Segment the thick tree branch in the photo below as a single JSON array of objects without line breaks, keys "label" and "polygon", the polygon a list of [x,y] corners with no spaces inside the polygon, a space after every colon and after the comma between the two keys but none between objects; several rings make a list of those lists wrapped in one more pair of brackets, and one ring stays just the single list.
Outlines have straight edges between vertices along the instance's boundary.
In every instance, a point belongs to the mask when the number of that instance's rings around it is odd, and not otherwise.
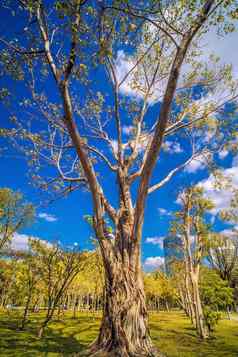
[{"label": "thick tree branch", "polygon": [[[64,122],[75,148],[82,166],[86,178],[92,194],[95,214],[97,222],[97,229],[98,237],[103,247],[104,235],[104,221],[103,216],[104,212],[101,199],[102,195],[102,189],[98,183],[94,169],[90,159],[84,148],[85,144],[83,138],[81,137],[73,117],[73,110],[68,85],[69,76],[72,70],[72,66],[75,62],[75,59],[73,55],[73,61],[69,59],[66,75],[63,81],[60,81],[59,74],[53,59],[50,49],[50,44],[42,17],[42,12],[43,10],[42,5],[37,7],[37,18],[46,53],[47,59],[63,101],[64,113]],[[71,50],[75,48],[74,40],[72,40]]]},{"label": "thick tree branch", "polygon": [[178,49],[172,66],[167,86],[161,107],[159,116],[155,130],[155,132],[148,151],[146,157],[145,163],[142,171],[135,211],[134,236],[135,241],[139,241],[141,237],[144,211],[145,201],[147,195],[150,178],[158,157],[160,150],[167,125],[172,103],[176,89],[179,76],[183,62],[190,44],[196,34],[208,17],[213,4],[216,0],[208,0],[201,10],[201,12],[196,21],[191,27],[190,31],[184,36]]}]

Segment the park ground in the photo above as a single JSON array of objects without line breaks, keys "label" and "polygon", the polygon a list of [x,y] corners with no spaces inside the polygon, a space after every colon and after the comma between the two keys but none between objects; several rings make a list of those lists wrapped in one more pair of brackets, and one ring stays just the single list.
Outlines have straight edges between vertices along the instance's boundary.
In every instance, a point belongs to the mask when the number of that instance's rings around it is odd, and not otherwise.
[{"label": "park ground", "polygon": [[[43,314],[31,314],[29,323],[24,331],[19,331],[18,328],[20,312],[12,312],[8,314],[0,312],[0,356],[32,357],[37,356],[51,357],[58,356],[80,356],[88,345],[96,338],[100,321],[100,315],[91,313],[79,313],[76,319],[72,318],[70,313],[66,313],[63,319],[57,321],[51,322],[43,338],[40,341],[36,336],[36,332],[43,317]],[[195,331],[186,317],[182,312],[170,312],[150,313],[150,327],[151,335],[156,346],[168,357],[238,357],[238,316],[233,315],[231,321],[224,317],[219,323],[212,337],[209,341],[203,342],[196,337]]]}]

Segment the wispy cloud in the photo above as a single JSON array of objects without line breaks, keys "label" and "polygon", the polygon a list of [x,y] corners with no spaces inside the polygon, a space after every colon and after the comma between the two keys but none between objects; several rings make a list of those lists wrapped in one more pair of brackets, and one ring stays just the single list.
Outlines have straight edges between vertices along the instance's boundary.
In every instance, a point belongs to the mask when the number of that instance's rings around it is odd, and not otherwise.
[{"label": "wispy cloud", "polygon": [[163,150],[168,153],[170,154],[174,154],[174,153],[178,154],[183,152],[183,151],[179,142],[175,142],[168,140],[166,140],[163,145]]},{"label": "wispy cloud", "polygon": [[193,174],[197,172],[198,171],[203,170],[205,169],[207,164],[206,160],[204,156],[194,158],[185,168],[184,171],[188,173]]},{"label": "wispy cloud", "polygon": [[120,92],[125,95],[135,97],[139,99],[141,98],[141,95],[137,90],[133,89],[132,84],[133,73],[132,68],[134,67],[135,63],[135,62],[132,56],[126,55],[124,51],[120,49],[117,53],[117,56],[115,61],[116,71],[117,76],[119,80],[119,82],[122,81],[129,72],[132,71],[123,82],[120,87]]},{"label": "wispy cloud", "polygon": [[30,235],[25,234],[21,234],[17,232],[16,231],[13,235],[11,242],[9,243],[9,247],[11,250],[18,251],[27,251],[29,248],[29,239],[38,240],[42,242],[43,242],[49,246],[51,246],[51,243],[48,242],[43,240],[38,237]]},{"label": "wispy cloud", "polygon": [[218,189],[216,186],[216,181],[215,177],[211,174],[207,179],[201,181],[199,184],[204,190],[204,195],[213,201],[215,207],[214,207],[211,212],[214,215],[216,215],[222,210],[229,208],[232,199],[234,195],[234,190],[238,190],[238,161],[236,156],[232,163],[232,167],[228,168],[222,170],[222,174],[225,180],[229,182],[228,186],[224,184],[224,188]]},{"label": "wispy cloud", "polygon": [[[236,43],[238,40],[238,32],[236,26],[236,30],[224,36],[219,36],[214,28],[212,29],[204,35],[199,46],[201,50],[199,54],[198,50],[195,60],[208,68],[213,68],[214,64],[209,58],[214,54],[220,57],[222,66],[224,64],[231,64],[233,69],[233,74],[236,79],[238,77],[237,64],[238,58],[237,51],[234,51],[230,43]],[[140,68],[140,66],[135,66],[138,60],[137,55],[126,54],[123,50],[119,50],[115,59],[116,72],[119,80],[119,83],[130,71],[130,73],[120,87],[120,92],[125,95],[133,97],[139,100],[144,97],[146,80],[143,76],[143,72]],[[151,90],[151,96],[149,99],[150,104],[157,102],[162,98],[167,83],[167,79],[162,80],[163,76],[159,76],[159,82]],[[201,99],[211,102],[219,102],[221,98],[224,98],[224,85],[219,86],[218,92],[213,92]],[[190,63],[185,61],[183,65],[179,81],[179,87],[184,85],[182,77],[192,69]],[[149,25],[147,35],[150,34],[151,39],[155,38],[156,34],[158,34],[156,27],[152,25]],[[139,48],[144,50],[149,46],[145,44],[142,36],[142,41],[139,46]],[[173,56],[173,52],[171,48],[164,59],[168,58],[172,60]],[[155,62],[151,61],[151,67],[153,68]],[[151,51],[153,57],[153,48]],[[134,85],[136,81],[138,85]],[[191,49],[192,52],[193,47]]]},{"label": "wispy cloud", "polygon": [[[119,89],[121,93],[127,96],[132,97],[138,100],[144,99],[147,86],[146,75],[145,77],[144,72],[140,66],[141,65],[136,65],[138,58],[127,54],[122,50],[117,51],[117,56],[115,60],[115,65],[117,77],[119,82],[123,81]],[[165,87],[166,87],[167,79],[160,79],[159,84],[152,86],[149,98],[147,98],[149,104],[153,104],[159,100],[163,95]]]},{"label": "wispy cloud", "polygon": [[202,60],[206,61],[211,54],[214,53],[220,57],[222,63],[227,64],[231,64],[233,68],[233,73],[236,77],[237,73],[237,64],[238,56],[237,51],[234,51],[230,43],[236,43],[238,40],[238,36],[237,25],[236,27],[236,31],[231,32],[223,36],[219,36],[215,28],[211,28],[211,29],[204,37],[202,42],[205,48],[204,54],[201,59]]},{"label": "wispy cloud", "polygon": [[152,270],[157,269],[164,266],[164,257],[160,256],[157,256],[153,257],[149,257],[145,259],[144,263],[144,267]]},{"label": "wispy cloud", "polygon": [[224,149],[218,153],[219,158],[222,159],[223,159],[229,154],[228,150]]},{"label": "wispy cloud", "polygon": [[48,222],[54,222],[58,220],[58,218],[54,215],[46,213],[42,213],[44,212],[40,213],[39,212],[38,217]]},{"label": "wispy cloud", "polygon": [[156,236],[154,237],[147,237],[145,241],[145,243],[149,243],[155,245],[157,245],[161,248],[159,249],[163,249],[163,245],[164,237],[160,236]]},{"label": "wispy cloud", "polygon": [[158,207],[158,212],[160,216],[170,216],[173,214],[171,212],[165,209],[160,207],[159,209]]},{"label": "wispy cloud", "polygon": [[39,239],[36,237],[31,237],[28,235],[24,234],[14,233],[10,246],[10,247],[12,250],[21,251],[27,251],[29,247],[28,248],[28,243],[30,238]]},{"label": "wispy cloud", "polygon": [[31,239],[40,241],[45,243],[48,247],[52,246],[50,242],[48,241],[43,240],[40,238],[35,236],[24,234],[22,234],[15,232],[13,235],[11,242],[9,244],[9,248],[14,251],[28,251],[29,247],[29,240]]},{"label": "wispy cloud", "polygon": [[133,131],[134,127],[131,125],[124,125],[122,128],[122,132],[126,135],[131,135]]}]

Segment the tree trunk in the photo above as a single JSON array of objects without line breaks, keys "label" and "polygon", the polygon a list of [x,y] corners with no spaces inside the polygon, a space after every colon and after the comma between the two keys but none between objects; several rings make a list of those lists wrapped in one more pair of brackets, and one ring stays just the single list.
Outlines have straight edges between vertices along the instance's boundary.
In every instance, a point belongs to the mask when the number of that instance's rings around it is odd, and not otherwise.
[{"label": "tree trunk", "polygon": [[76,319],[76,314],[79,302],[78,303],[78,298],[75,294],[74,298],[73,309],[73,319]]},{"label": "tree trunk", "polygon": [[130,270],[127,264],[116,261],[114,263],[107,266],[105,270],[106,272],[106,283],[104,309],[99,335],[96,341],[92,346],[90,356],[94,355],[99,356],[102,354],[105,356],[131,357],[138,356],[158,356],[152,345],[148,325],[148,320],[142,276],[141,272],[135,273]]},{"label": "tree trunk", "polygon": [[226,307],[228,308],[226,308],[228,320],[231,320],[230,311],[229,306]]},{"label": "tree trunk", "polygon": [[170,311],[168,302],[165,298],[165,311],[169,312]]},{"label": "tree trunk", "polygon": [[189,283],[189,277],[186,273],[185,282],[185,291],[187,303],[187,307],[189,316],[193,325],[196,327],[196,323],[195,312],[193,301],[191,295]]},{"label": "tree trunk", "polygon": [[42,338],[43,335],[46,327],[51,319],[53,315],[52,311],[49,316],[48,313],[45,319],[40,327],[38,331],[38,338]]},{"label": "tree trunk", "polygon": [[191,278],[193,297],[193,301],[195,314],[196,322],[196,327],[198,335],[203,339],[205,339],[209,337],[209,335],[207,327],[205,321],[201,301],[198,283],[198,277],[197,275],[196,277],[194,273],[191,273]]},{"label": "tree trunk", "polygon": [[31,293],[29,293],[25,307],[23,316],[20,329],[22,330],[26,327],[25,326],[27,319],[29,308],[31,300]]}]

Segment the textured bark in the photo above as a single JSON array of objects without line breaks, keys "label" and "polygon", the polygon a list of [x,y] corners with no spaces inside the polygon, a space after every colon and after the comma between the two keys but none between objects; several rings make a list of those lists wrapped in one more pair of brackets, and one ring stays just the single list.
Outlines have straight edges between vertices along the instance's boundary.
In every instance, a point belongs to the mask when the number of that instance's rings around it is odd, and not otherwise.
[{"label": "textured bark", "polygon": [[125,262],[114,261],[113,265],[107,266],[106,271],[106,279],[105,299],[103,317],[98,337],[91,349],[91,355],[101,356],[100,355],[113,357],[114,356],[122,357],[147,356],[160,356],[153,347],[149,332],[147,311],[145,301],[145,297],[142,277],[140,273],[134,273]]}]

